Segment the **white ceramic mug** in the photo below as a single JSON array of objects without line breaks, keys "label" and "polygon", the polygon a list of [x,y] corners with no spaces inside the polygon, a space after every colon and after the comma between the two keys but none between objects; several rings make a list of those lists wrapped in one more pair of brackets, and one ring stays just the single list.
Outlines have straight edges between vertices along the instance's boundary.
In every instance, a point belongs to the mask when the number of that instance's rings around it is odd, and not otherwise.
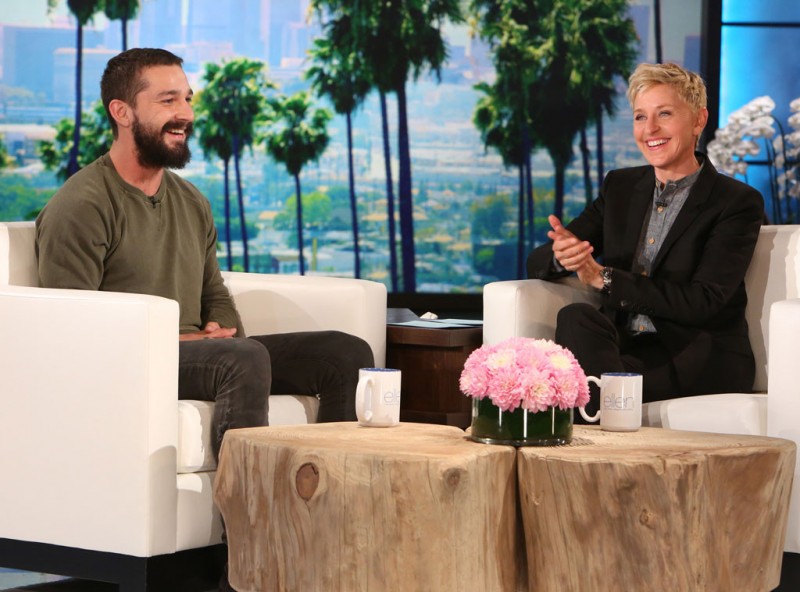
[{"label": "white ceramic mug", "polygon": [[381,368],[361,368],[359,372],[359,380],[356,390],[356,414],[360,425],[374,427],[388,427],[398,425],[400,418],[401,371],[397,369]]},{"label": "white ceramic mug", "polygon": [[586,413],[585,408],[578,408],[581,415],[587,422],[596,422],[599,417],[601,429],[609,431],[636,431],[641,427],[642,415],[642,375],[634,373],[603,373],[600,379],[592,376],[586,378],[600,387],[600,408],[594,416],[590,416]]}]

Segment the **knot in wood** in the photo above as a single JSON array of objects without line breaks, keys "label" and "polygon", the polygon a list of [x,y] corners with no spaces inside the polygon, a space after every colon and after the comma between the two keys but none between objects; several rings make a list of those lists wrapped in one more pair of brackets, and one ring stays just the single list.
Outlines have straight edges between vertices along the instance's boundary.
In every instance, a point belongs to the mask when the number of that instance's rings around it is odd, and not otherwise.
[{"label": "knot in wood", "polygon": [[296,476],[296,489],[299,495],[303,500],[308,501],[314,495],[319,483],[319,469],[312,463],[305,463],[298,469]]},{"label": "knot in wood", "polygon": [[463,470],[459,469],[451,469],[445,472],[444,479],[447,486],[451,488],[455,488],[459,485],[462,475]]},{"label": "knot in wood", "polygon": [[647,509],[643,509],[640,515],[639,520],[642,525],[652,529],[656,526],[653,522],[654,514]]}]

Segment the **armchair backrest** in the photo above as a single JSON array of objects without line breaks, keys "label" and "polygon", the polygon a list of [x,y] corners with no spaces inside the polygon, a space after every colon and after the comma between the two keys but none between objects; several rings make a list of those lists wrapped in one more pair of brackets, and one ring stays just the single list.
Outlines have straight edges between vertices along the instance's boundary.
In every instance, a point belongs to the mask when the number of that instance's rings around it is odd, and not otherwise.
[{"label": "armchair backrest", "polygon": [[750,339],[756,362],[756,373],[754,388],[757,392],[767,392],[767,350],[768,346],[770,309],[773,303],[787,299],[800,297],[800,225],[768,225],[762,227],[753,257],[745,278],[745,282],[748,299],[746,314],[749,330]]},{"label": "armchair backrest", "polygon": [[10,285],[36,287],[39,285],[37,260],[35,254],[35,222],[0,222],[0,285]]}]

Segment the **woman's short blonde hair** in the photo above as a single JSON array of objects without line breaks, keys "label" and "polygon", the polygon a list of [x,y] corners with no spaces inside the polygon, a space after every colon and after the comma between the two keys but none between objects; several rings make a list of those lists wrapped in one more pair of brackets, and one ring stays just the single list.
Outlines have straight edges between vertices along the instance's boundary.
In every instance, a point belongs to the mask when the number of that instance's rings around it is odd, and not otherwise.
[{"label": "woman's short blonde hair", "polygon": [[700,76],[673,63],[659,64],[642,63],[638,65],[629,78],[629,84],[627,92],[627,97],[632,108],[635,100],[641,93],[659,84],[666,84],[672,86],[678,94],[692,109],[695,113],[707,107],[707,95],[705,83]]}]

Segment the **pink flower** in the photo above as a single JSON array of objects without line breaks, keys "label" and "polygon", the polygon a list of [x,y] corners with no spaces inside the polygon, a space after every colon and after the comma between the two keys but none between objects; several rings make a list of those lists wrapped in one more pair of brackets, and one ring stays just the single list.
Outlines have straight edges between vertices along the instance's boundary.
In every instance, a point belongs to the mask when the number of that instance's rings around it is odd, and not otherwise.
[{"label": "pink flower", "polygon": [[585,374],[571,352],[549,340],[517,337],[491,345],[485,345],[473,352],[466,361],[460,379],[460,388],[466,395],[481,399],[488,397],[496,406],[505,411],[512,411],[520,407],[530,411],[544,411],[554,406],[563,409],[584,406],[589,402],[589,390]]}]

